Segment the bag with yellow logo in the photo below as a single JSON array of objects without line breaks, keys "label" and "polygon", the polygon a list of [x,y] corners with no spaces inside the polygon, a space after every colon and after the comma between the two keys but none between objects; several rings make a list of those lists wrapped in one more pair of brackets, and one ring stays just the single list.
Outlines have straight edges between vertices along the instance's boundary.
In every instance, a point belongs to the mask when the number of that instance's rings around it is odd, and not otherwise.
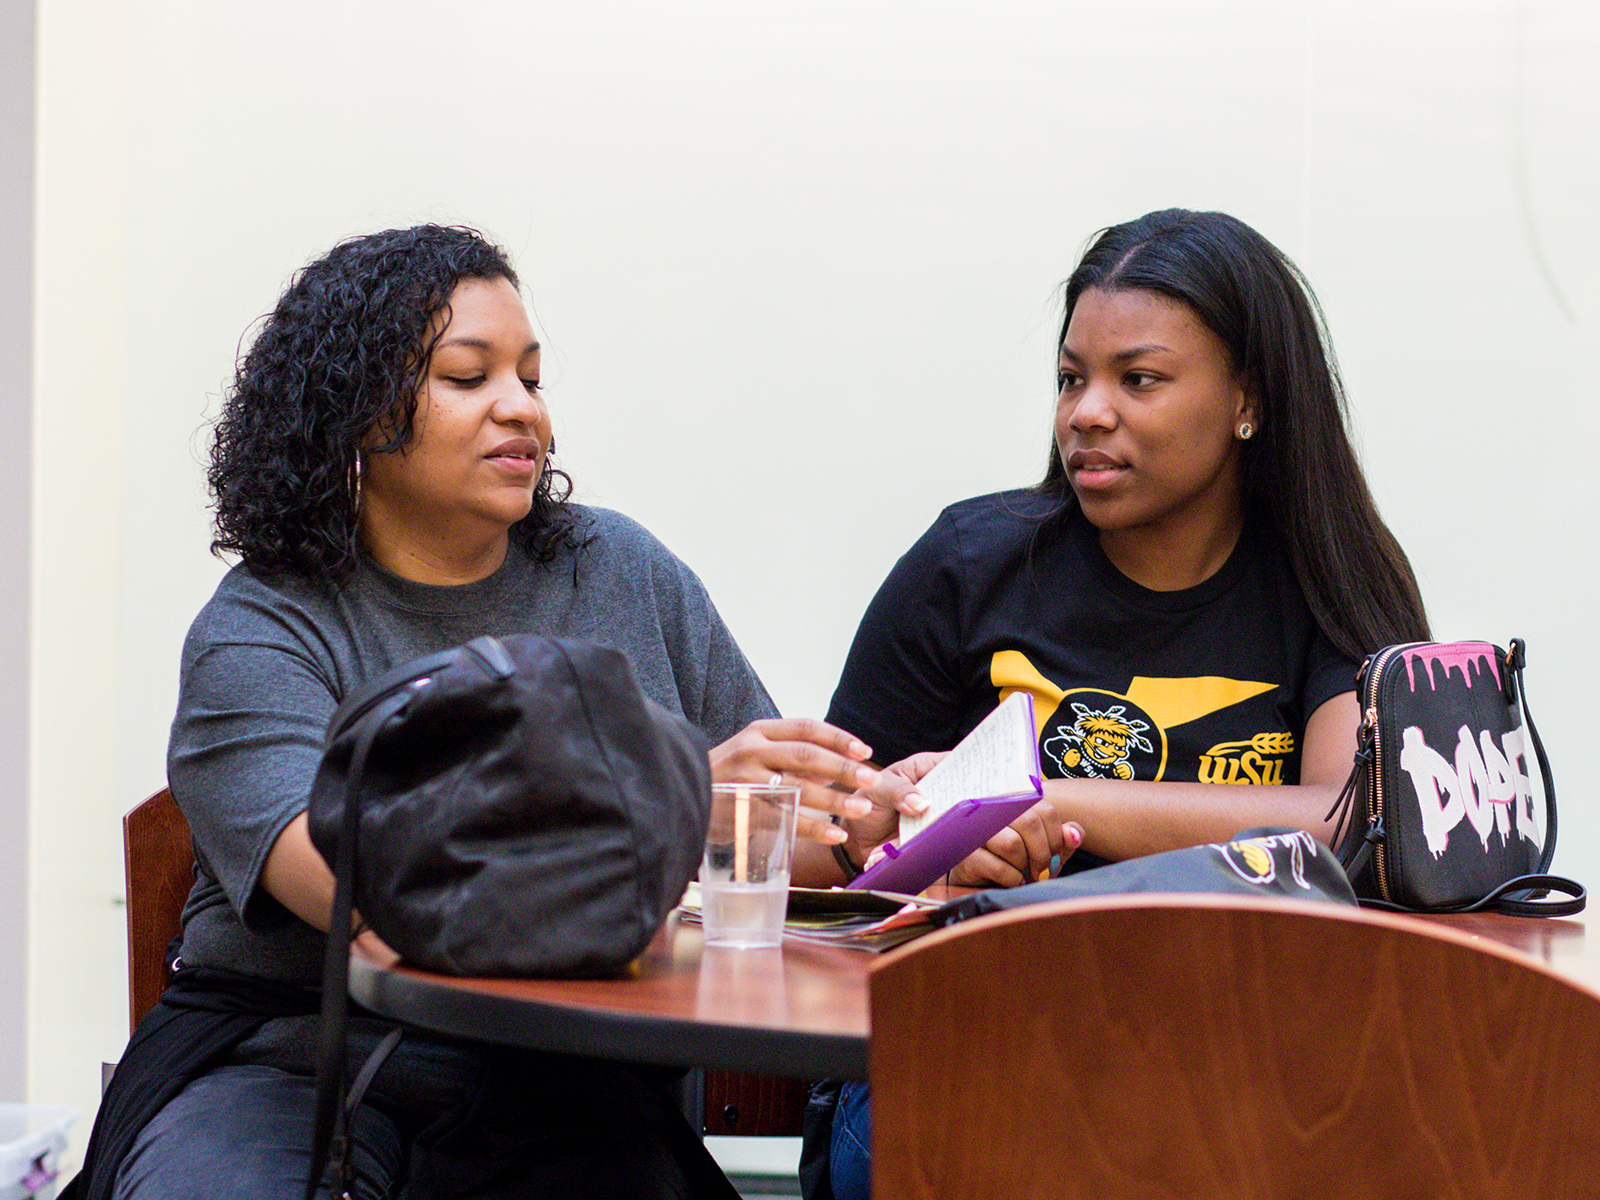
[{"label": "bag with yellow logo", "polygon": [[[1524,643],[1513,638],[1508,651],[1486,642],[1410,643],[1386,647],[1364,661],[1356,681],[1363,712],[1353,770],[1328,818],[1338,817],[1333,842],[1364,904],[1400,911],[1456,912],[1489,911],[1531,916],[1563,916],[1583,911],[1587,892],[1577,882],[1547,873],[1554,853],[1557,827],[1555,793],[1548,759],[1527,710],[1523,681]],[[1542,796],[1534,792],[1526,761],[1529,744],[1539,768]],[[1548,891],[1565,892],[1568,898],[1548,898]]]},{"label": "bag with yellow logo", "polygon": [[1243,831],[1229,841],[1195,846],[1134,858],[1021,887],[988,889],[947,903],[928,914],[933,924],[942,926],[977,916],[1041,902],[1096,896],[1147,893],[1263,895],[1353,905],[1358,902],[1345,873],[1331,851],[1308,832],[1288,828],[1270,827]]}]

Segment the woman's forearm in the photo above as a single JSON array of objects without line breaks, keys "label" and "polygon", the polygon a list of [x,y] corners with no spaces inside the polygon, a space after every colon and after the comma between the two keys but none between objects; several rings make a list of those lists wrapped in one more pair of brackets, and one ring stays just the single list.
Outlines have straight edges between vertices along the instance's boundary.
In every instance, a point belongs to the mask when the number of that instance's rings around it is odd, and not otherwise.
[{"label": "woman's forearm", "polygon": [[1330,697],[1311,714],[1303,734],[1299,785],[1231,785],[1179,782],[1114,781],[1062,779],[1046,781],[1045,792],[1059,819],[1077,821],[1084,829],[1083,847],[1104,858],[1118,860],[1202,843],[1224,841],[1242,829],[1275,825],[1304,829],[1327,844],[1334,830],[1327,817],[1349,769],[1360,713],[1354,690]]},{"label": "woman's forearm", "polygon": [[326,862],[310,840],[307,814],[302,812],[287,825],[272,846],[262,870],[261,885],[277,900],[302,920],[320,931],[326,931],[329,927],[334,889],[334,877]]},{"label": "woman's forearm", "polygon": [[1348,772],[1360,714],[1354,691],[1334,696],[1319,706],[1306,723],[1299,785],[1230,785],[1197,783],[1058,779],[1045,781],[1045,794],[1061,820],[1077,821],[1084,829],[1083,847],[1104,858],[1118,860],[1202,843],[1223,841],[1244,828],[1277,825],[1307,830],[1326,844],[1333,834],[1333,824],[1325,819]]},{"label": "woman's forearm", "polygon": [[1286,826],[1306,830],[1327,843],[1333,828],[1324,818],[1340,790],[1333,784],[1246,786],[1195,783],[1060,779],[1045,781],[1045,795],[1060,820],[1077,822],[1084,830],[1083,848],[1105,859],[1120,860],[1202,843],[1225,841],[1241,830],[1261,826]]}]

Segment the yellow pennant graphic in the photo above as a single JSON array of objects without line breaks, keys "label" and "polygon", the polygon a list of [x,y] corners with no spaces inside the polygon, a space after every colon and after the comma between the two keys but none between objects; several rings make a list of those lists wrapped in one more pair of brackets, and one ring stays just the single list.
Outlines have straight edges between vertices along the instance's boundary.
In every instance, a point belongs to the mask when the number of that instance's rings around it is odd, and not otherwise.
[{"label": "yellow pennant graphic", "polygon": [[[1276,688],[1276,684],[1209,676],[1179,678],[1133,677],[1124,698],[1140,707],[1164,729],[1190,722]],[[1000,690],[1000,702],[1016,691],[1029,691],[1034,697],[1036,736],[1041,734],[1067,692],[1043,676],[1020,651],[1008,650],[995,653],[991,661],[991,683]]]}]

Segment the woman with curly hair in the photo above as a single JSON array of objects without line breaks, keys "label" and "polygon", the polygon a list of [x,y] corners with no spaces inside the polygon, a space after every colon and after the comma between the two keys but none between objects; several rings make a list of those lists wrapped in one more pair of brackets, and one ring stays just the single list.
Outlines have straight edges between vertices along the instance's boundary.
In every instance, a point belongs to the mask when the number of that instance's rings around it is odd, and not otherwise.
[{"label": "woman with curly hair", "polygon": [[[469,230],[424,225],[348,240],[299,273],[249,348],[216,427],[208,479],[216,507],[214,551],[237,553],[245,569],[260,577],[346,578],[359,566],[365,464],[385,455],[404,460],[417,435],[419,397],[431,369],[449,365],[434,358],[454,311],[453,292],[465,279],[474,298],[502,300],[520,284],[504,252]],[[543,472],[530,472],[531,505],[510,532],[539,563],[575,547],[569,477],[552,463]],[[529,330],[524,389],[538,396],[538,348]],[[539,425],[548,447],[548,417],[531,402],[515,419]],[[449,383],[476,377],[467,375],[439,375]]]},{"label": "woman with curly hair", "polygon": [[[77,1194],[94,1197],[300,1196],[308,1173],[319,977],[333,878],[308,838],[306,807],[329,717],[350,689],[396,664],[485,635],[535,633],[595,640],[626,652],[645,692],[707,734],[715,778],[765,780],[780,772],[805,785],[805,803],[828,816],[860,817],[876,803],[916,806],[906,781],[866,766],[870,748],[823,722],[781,719],[692,572],[643,529],[620,514],[570,503],[570,479],[553,463],[550,419],[540,388],[540,352],[506,255],[472,230],[427,225],[348,240],[297,274],[242,359],[215,433],[209,479],[216,500],[216,549],[240,557],[194,622],[183,649],[179,705],[169,745],[169,784],[193,831],[197,859],[174,985],[136,1034],[107,1097]],[[376,1076],[352,1123],[351,1159],[358,1196],[733,1195],[673,1104],[661,1072],[567,1057],[495,1050],[409,1033]],[[383,1022],[356,1020],[350,1040],[353,1061],[388,1031]],[[825,819],[804,826],[822,860],[844,831]]]}]

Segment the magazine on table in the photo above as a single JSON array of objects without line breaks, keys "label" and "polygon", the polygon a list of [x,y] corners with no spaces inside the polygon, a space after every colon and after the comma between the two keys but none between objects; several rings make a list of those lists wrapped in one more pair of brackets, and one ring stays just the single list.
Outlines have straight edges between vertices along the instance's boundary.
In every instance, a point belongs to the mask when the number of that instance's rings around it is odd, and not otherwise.
[{"label": "magazine on table", "polygon": [[[785,937],[873,951],[886,950],[933,929],[925,914],[941,905],[939,900],[879,891],[790,887],[784,929]],[[685,919],[698,924],[701,919],[701,898],[698,882],[691,882],[678,908]]]}]

